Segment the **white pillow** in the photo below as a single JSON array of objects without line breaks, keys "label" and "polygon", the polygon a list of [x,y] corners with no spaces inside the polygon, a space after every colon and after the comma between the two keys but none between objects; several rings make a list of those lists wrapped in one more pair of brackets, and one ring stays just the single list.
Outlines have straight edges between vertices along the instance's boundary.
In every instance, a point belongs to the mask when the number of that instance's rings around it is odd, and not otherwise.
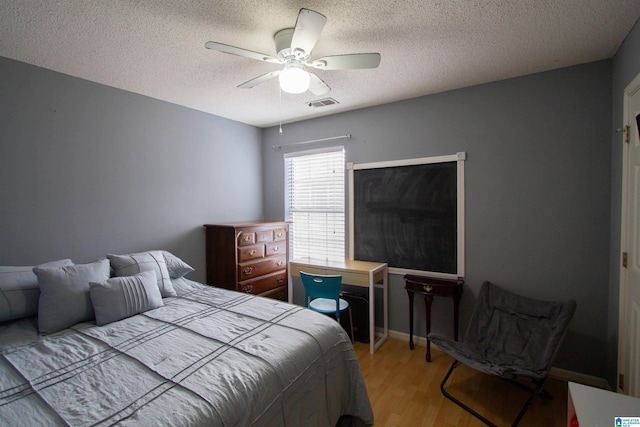
[{"label": "white pillow", "polygon": [[90,295],[94,310],[97,325],[103,325],[135,315],[164,305],[158,288],[156,274],[152,269],[135,275],[129,276],[112,278],[98,283],[90,282]]},{"label": "white pillow", "polygon": [[[38,315],[38,302],[40,293],[37,277],[33,271],[34,266],[0,266],[0,322]],[[60,260],[38,265],[38,267],[54,267],[71,265],[74,263],[69,259]]]},{"label": "white pillow", "polygon": [[158,287],[162,297],[171,297],[177,295],[171,282],[165,259],[161,251],[158,250],[124,255],[115,255],[111,254],[107,255],[116,276],[130,276],[145,271],[153,270],[156,274]]},{"label": "white pillow", "polygon": [[178,257],[171,253],[167,251],[161,251],[165,259],[170,278],[173,279],[177,279],[182,277],[191,272],[195,271],[195,269]]},{"label": "white pillow", "polygon": [[34,268],[33,270],[37,277],[41,292],[39,301],[38,318],[38,325],[40,333],[52,333],[69,327],[80,322],[94,319],[94,312],[89,293],[89,282],[101,282],[107,280],[110,273],[109,262],[106,258],[89,264],[78,264],[64,267],[52,268]]}]

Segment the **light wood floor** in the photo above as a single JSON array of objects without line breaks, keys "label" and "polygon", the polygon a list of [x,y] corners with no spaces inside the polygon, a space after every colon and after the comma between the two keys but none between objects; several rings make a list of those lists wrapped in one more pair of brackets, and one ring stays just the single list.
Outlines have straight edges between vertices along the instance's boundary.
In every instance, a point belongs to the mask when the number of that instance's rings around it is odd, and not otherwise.
[{"label": "light wood floor", "polygon": [[[354,346],[365,381],[374,413],[376,427],[390,426],[487,427],[484,423],[472,416],[441,394],[440,383],[452,363],[451,357],[431,346],[432,363],[425,362],[426,347],[418,346],[412,351],[406,342],[395,339],[388,339],[372,356],[369,352],[369,344],[356,342]],[[527,392],[504,380],[480,373],[461,365],[454,371],[447,384],[448,391],[499,426],[510,426],[527,396]],[[548,378],[546,388],[554,397],[552,401],[536,398],[520,423],[518,427],[565,427],[567,423],[567,382]]]}]

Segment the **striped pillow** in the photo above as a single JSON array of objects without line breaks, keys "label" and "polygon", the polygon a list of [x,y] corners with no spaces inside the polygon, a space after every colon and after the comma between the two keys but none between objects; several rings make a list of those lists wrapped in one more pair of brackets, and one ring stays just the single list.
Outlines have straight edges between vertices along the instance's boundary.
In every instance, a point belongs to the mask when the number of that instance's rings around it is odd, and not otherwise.
[{"label": "striped pillow", "polygon": [[96,324],[100,326],[132,316],[164,305],[157,283],[156,273],[152,270],[148,270],[135,275],[112,278],[102,282],[90,282],[90,295],[95,314]]}]

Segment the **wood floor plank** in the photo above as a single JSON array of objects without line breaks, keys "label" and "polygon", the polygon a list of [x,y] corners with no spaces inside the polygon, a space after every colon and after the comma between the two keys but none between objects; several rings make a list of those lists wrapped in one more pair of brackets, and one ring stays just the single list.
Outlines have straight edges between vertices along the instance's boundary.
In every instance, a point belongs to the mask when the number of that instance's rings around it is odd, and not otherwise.
[{"label": "wood floor plank", "polygon": [[[431,426],[486,427],[483,423],[443,396],[440,390],[440,383],[452,363],[453,359],[432,346],[432,363],[425,362],[425,347],[417,346],[412,352],[406,342],[389,338],[374,355],[369,354],[369,344],[356,342],[354,346],[365,381],[374,412],[375,426],[380,427]],[[454,371],[447,386],[449,392],[498,425],[510,425],[527,397],[527,392],[502,379],[480,373],[461,365]],[[550,401],[536,397],[518,427],[566,427],[567,409],[567,382],[549,378],[545,386],[554,398]]]}]

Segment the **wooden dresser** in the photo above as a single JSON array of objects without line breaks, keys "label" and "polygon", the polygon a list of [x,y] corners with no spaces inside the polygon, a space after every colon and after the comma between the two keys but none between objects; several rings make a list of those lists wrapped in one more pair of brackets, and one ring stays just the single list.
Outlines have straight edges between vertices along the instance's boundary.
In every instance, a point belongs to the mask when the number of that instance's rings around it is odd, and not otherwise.
[{"label": "wooden dresser", "polygon": [[206,254],[207,284],[224,288],[287,301],[288,277],[288,222],[250,222],[249,223],[205,224],[206,232]]}]

